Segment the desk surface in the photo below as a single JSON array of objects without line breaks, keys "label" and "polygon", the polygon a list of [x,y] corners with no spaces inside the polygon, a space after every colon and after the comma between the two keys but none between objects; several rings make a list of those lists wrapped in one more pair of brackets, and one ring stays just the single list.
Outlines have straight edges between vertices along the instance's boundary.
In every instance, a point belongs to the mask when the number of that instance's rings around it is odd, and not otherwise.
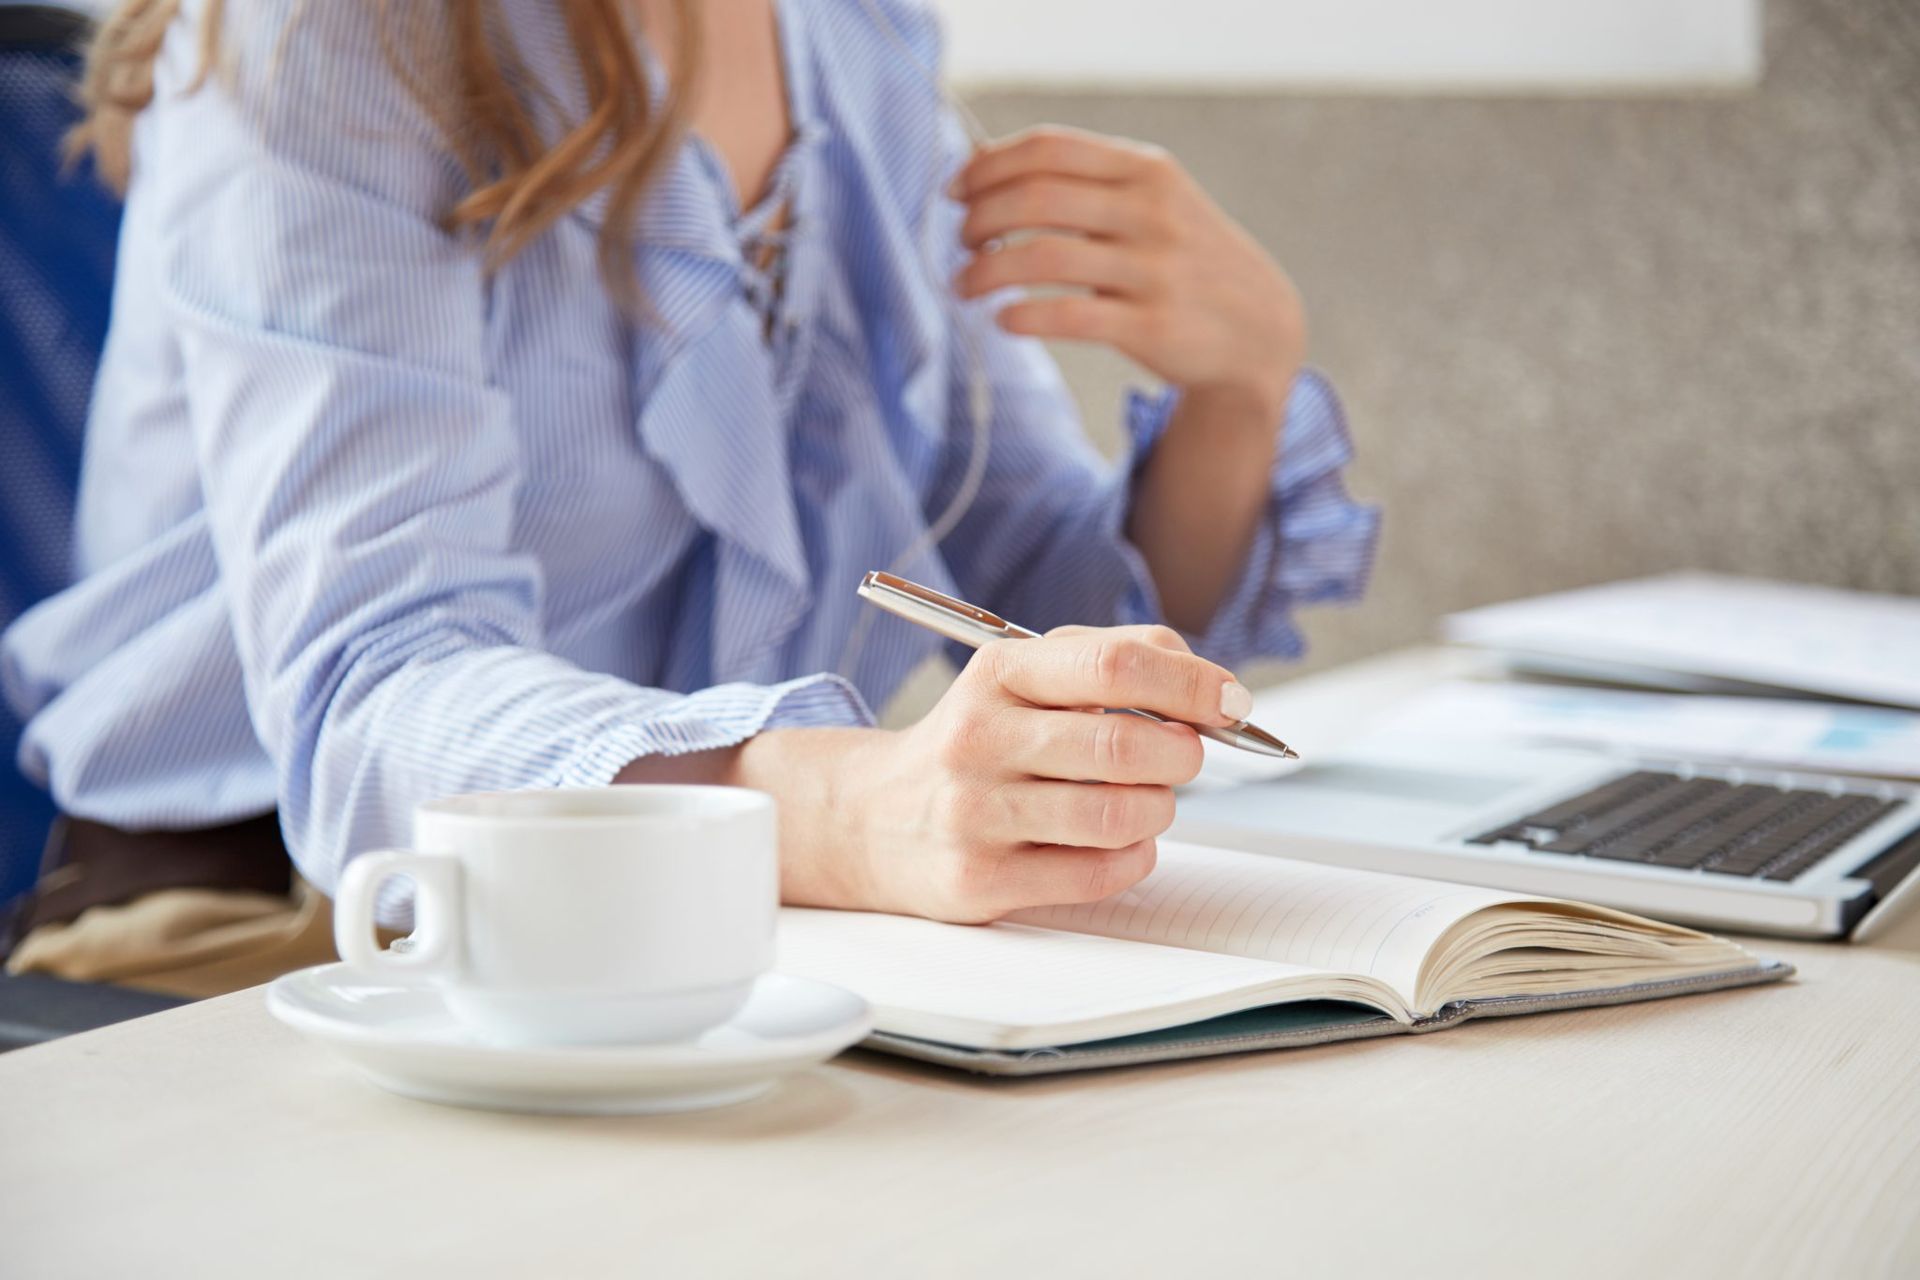
[{"label": "desk surface", "polygon": [[[384,1095],[268,1017],[256,990],[0,1057],[0,1272],[24,1276],[312,1274],[530,1276],[729,1274],[837,1275],[887,1267],[918,1275],[1038,1268],[1051,1275],[1197,1273],[1536,1274],[1915,1275],[1920,1261],[1920,919],[1874,946],[1758,943],[1801,968],[1794,984],[1682,1000],[1475,1024],[1441,1035],[1034,1080],[987,1082],[857,1051],[799,1078],[768,1099],[727,1110],[666,1118],[552,1119],[459,1111]],[[1302,681],[1263,701],[1272,722],[1325,745],[1338,707],[1347,720],[1439,672],[1450,659],[1412,653]]]}]

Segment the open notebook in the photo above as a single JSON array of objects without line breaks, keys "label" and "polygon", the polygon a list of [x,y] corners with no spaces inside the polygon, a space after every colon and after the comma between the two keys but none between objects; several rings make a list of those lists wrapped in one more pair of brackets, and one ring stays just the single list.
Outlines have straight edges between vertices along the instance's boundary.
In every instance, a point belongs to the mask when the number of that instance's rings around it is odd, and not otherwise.
[{"label": "open notebook", "polygon": [[868,1046],[985,1072],[1022,1074],[1438,1029],[1474,1017],[1640,1000],[1768,981],[1792,972],[1722,939],[1605,908],[1163,841],[1156,871],[1135,888],[1095,904],[1028,911],[985,927],[956,926],[903,917],[787,908],[780,913],[779,964],[783,971],[841,984],[863,994],[876,1008],[878,1029]]}]

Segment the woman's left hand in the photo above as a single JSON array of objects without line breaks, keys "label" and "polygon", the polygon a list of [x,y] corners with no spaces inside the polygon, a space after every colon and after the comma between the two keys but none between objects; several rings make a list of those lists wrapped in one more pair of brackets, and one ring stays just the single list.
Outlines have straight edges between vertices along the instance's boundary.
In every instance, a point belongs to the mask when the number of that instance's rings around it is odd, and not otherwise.
[{"label": "woman's left hand", "polygon": [[[1276,425],[1304,350],[1304,319],[1298,295],[1285,273],[1249,234],[1220,209],[1168,152],[1145,144],[1056,127],[1043,127],[1013,136],[977,151],[949,190],[968,209],[961,236],[972,255],[954,282],[959,293],[971,299],[1008,287],[1070,287],[1083,292],[1016,301],[999,311],[1000,327],[1017,334],[1102,343],[1114,347],[1160,378],[1189,392],[1229,392],[1236,400],[1252,396]],[[1009,236],[1047,231],[1009,244]]]}]

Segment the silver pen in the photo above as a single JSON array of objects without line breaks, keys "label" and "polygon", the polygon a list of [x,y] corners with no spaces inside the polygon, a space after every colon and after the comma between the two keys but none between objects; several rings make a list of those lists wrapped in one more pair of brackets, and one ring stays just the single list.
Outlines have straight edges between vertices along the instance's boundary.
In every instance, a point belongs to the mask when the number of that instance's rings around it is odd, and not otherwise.
[{"label": "silver pen", "polygon": [[[874,571],[865,575],[857,591],[861,597],[892,614],[975,649],[995,640],[1037,638],[1040,634],[1010,622],[986,610],[889,573]],[[1253,753],[1283,759],[1299,759],[1298,753],[1278,738],[1245,720],[1229,726],[1191,725],[1201,736]],[[1119,711],[1164,723],[1171,718],[1138,708],[1114,708]]]}]

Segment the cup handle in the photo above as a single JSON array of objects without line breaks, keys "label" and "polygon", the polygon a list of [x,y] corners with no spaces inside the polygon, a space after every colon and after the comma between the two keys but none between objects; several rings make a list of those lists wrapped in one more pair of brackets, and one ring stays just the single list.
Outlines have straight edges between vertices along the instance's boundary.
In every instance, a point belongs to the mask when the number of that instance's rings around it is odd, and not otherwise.
[{"label": "cup handle", "polygon": [[[460,863],[450,856],[390,850],[366,852],[351,859],[343,871],[335,898],[334,936],[337,949],[344,962],[364,973],[411,982],[449,975],[458,967],[462,950],[460,932],[463,879]],[[374,937],[376,895],[386,880],[395,875],[407,875],[416,885],[415,927],[405,950],[381,948]]]}]

